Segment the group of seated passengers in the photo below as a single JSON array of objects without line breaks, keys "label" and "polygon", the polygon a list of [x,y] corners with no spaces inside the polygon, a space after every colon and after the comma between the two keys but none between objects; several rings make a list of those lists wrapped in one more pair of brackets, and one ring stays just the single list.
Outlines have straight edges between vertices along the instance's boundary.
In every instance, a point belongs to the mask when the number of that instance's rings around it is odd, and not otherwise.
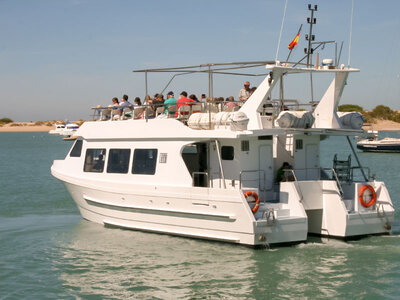
[{"label": "group of seated passengers", "polygon": [[[206,97],[206,94],[202,94],[199,101],[195,94],[188,95],[186,91],[182,91],[178,99],[175,98],[174,93],[171,91],[167,93],[167,98],[165,101],[162,93],[155,94],[153,98],[149,95],[146,96],[144,103],[147,107],[147,114],[148,118],[154,118],[158,115],[159,117],[178,116],[178,111],[181,106],[185,106],[192,105],[196,103],[203,103],[212,102],[218,104],[223,104],[229,108],[233,108],[240,105],[237,101],[236,103],[233,96],[228,97],[225,99],[222,97],[216,97],[212,98]],[[133,104],[129,102],[127,94],[122,96],[120,103],[117,97],[112,98],[112,115],[114,119],[119,119],[123,112],[127,108],[134,109],[142,106],[140,98],[136,97]],[[143,114],[139,114],[138,117],[142,117]]]},{"label": "group of seated passengers", "polygon": [[[167,115],[172,116],[178,116],[178,111],[181,106],[194,104],[195,103],[200,103],[195,94],[191,94],[188,99],[187,95],[188,95],[186,91],[182,91],[178,99],[175,98],[174,93],[171,91],[167,93],[167,98],[168,99],[164,100],[164,96],[160,93],[156,94],[153,99],[148,95],[146,97],[146,104],[149,105],[148,110],[148,117],[152,118],[156,117],[157,109],[160,108],[159,113],[160,117],[166,117]],[[205,94],[201,95],[205,98]]]},{"label": "group of seated passengers", "polygon": [[112,98],[112,105],[108,106],[112,108],[112,113],[113,119],[119,119],[122,114],[126,108],[135,109],[133,108],[141,105],[141,101],[139,97],[136,97],[133,104],[128,101],[128,95],[124,94],[126,95],[123,95],[120,102],[119,101],[117,97]]}]

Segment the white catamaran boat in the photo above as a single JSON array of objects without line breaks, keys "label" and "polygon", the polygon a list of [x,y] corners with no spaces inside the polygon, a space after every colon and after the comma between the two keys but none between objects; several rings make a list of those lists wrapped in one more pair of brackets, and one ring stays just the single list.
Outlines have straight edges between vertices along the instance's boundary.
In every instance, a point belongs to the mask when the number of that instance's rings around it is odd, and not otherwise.
[{"label": "white catamaran boat", "polygon": [[[220,104],[183,105],[178,109],[177,118],[170,114],[165,118],[148,118],[149,105],[141,114],[123,114],[119,120],[95,121],[85,122],[74,135],[79,137],[64,160],[55,160],[51,168],[52,174],[64,183],[85,219],[102,224],[130,229],[216,240],[255,246],[269,244],[301,242],[306,240],[308,233],[343,238],[374,234],[390,233],[395,212],[387,189],[383,182],[370,179],[365,169],[360,164],[349,138],[361,133],[359,117],[343,119],[337,115],[337,109],[348,74],[359,70],[334,64],[320,68],[311,64],[270,62],[265,61],[222,64],[207,64],[196,67],[138,70],[146,75],[151,72],[200,72],[209,74],[209,92],[212,97],[212,74],[245,67],[266,66],[270,72],[247,101],[235,112]],[[297,74],[330,75],[334,78],[319,103],[308,111],[286,111],[294,103],[283,98],[283,79]],[[351,162],[334,159],[334,168],[323,168],[320,164],[320,140],[329,136],[346,136],[358,164],[351,167]],[[272,99],[272,91],[277,86],[280,91],[280,99]],[[363,180],[356,180],[353,174],[359,170]]]}]

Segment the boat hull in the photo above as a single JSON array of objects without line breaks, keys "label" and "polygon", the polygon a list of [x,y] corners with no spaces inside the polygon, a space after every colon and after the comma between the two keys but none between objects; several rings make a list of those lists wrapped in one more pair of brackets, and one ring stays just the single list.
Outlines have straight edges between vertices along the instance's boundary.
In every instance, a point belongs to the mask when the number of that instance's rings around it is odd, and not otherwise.
[{"label": "boat hull", "polygon": [[[359,237],[374,234],[386,234],[391,233],[391,225],[394,220],[394,209],[389,195],[385,186],[382,182],[357,183],[341,184],[345,194],[342,197],[335,181],[322,181],[318,182],[300,182],[300,186],[303,194],[303,202],[307,213],[309,233],[316,235],[343,238]],[[365,207],[360,204],[359,198],[360,190],[366,184],[373,186],[376,191],[376,203],[369,207]]]},{"label": "boat hull", "polygon": [[[240,191],[224,191],[198,188],[196,193],[182,193],[173,195],[172,191],[178,188],[158,188],[153,192],[138,191],[129,193],[117,193],[97,188],[91,188],[63,181],[66,187],[76,203],[83,218],[103,225],[130,229],[212,240],[256,246],[263,246],[272,244],[291,243],[301,242],[307,240],[307,218],[305,213],[301,216],[281,216],[276,212],[275,220],[256,220],[247,203],[242,201]],[[203,197],[214,193],[214,197]]]},{"label": "boat hull", "polygon": [[400,144],[394,145],[383,145],[365,144],[357,144],[357,148],[365,152],[400,152]]}]

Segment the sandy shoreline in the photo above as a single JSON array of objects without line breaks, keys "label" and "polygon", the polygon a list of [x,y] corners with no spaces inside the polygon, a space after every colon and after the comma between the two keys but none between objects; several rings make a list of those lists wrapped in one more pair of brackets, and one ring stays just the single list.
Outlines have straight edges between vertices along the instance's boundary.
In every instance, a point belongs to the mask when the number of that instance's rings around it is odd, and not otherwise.
[{"label": "sandy shoreline", "polygon": [[400,129],[400,123],[388,120],[377,120],[376,123],[366,124],[363,127],[364,130],[387,131],[399,131]]},{"label": "sandy shoreline", "polygon": [[[35,125],[35,123],[25,122],[12,123],[6,124],[0,127],[0,132],[48,132],[53,129],[55,129],[54,125],[50,126],[46,125]],[[365,130],[388,131],[400,131],[400,123],[395,122],[387,120],[379,120],[375,122],[377,123],[368,124],[362,127]]]},{"label": "sandy shoreline", "polygon": [[53,125],[49,126],[45,125],[35,125],[35,123],[25,122],[14,122],[16,123],[12,123],[6,124],[0,127],[0,132],[48,132],[56,127]]}]

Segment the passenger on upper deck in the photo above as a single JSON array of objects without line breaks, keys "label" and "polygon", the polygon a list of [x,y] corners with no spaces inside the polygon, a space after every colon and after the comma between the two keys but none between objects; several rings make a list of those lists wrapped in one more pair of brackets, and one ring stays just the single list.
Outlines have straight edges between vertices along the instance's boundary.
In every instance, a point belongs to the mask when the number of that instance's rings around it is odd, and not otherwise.
[{"label": "passenger on upper deck", "polygon": [[112,104],[113,108],[119,106],[119,101],[117,97],[113,97],[115,98],[112,98],[113,106]]},{"label": "passenger on upper deck", "polygon": [[207,101],[206,94],[202,94],[200,100],[201,103],[206,103]]},{"label": "passenger on upper deck", "polygon": [[134,100],[134,106],[141,106],[142,105],[141,102],[140,98],[138,97],[137,96]]},{"label": "passenger on upper deck", "polygon": [[[192,105],[192,103],[196,103],[197,102],[192,99],[187,98],[187,93],[186,91],[182,91],[180,95],[180,97],[177,101],[177,106],[178,110],[182,106]],[[175,115],[177,118],[178,114],[178,111],[177,111]],[[185,114],[187,114],[186,112]]]},{"label": "passenger on upper deck", "polygon": [[242,101],[246,101],[250,96],[250,85],[249,81],[246,81],[244,84],[244,88],[241,89],[239,93],[239,100]]},{"label": "passenger on upper deck", "polygon": [[133,105],[128,101],[128,97],[125,93],[122,98],[120,103],[119,105],[122,112],[124,108],[131,108]]},{"label": "passenger on upper deck", "polygon": [[145,100],[146,110],[148,118],[153,118],[155,114],[153,102],[153,100],[150,95],[146,95]]},{"label": "passenger on upper deck", "polygon": [[112,100],[113,104],[112,105],[112,118],[116,120],[119,119],[121,113],[120,108],[119,102],[117,97],[114,97]]},{"label": "passenger on upper deck", "polygon": [[[167,99],[168,100],[164,101],[164,113],[167,114],[168,114],[168,108],[171,107],[176,106],[177,102],[178,101],[174,98],[174,94],[171,90],[167,95]],[[169,112],[169,115],[175,115],[176,111],[174,110]]]},{"label": "passenger on upper deck", "polygon": [[164,102],[163,95],[160,93],[159,93],[154,96],[152,109],[153,113],[153,117],[155,117],[163,112],[163,106]]},{"label": "passenger on upper deck", "polygon": [[156,94],[153,101],[153,106],[154,104],[155,108],[161,107],[164,103],[163,95],[159,93],[157,94]]},{"label": "passenger on upper deck", "polygon": [[235,102],[234,103],[234,98],[235,97],[231,96],[227,98],[226,99],[225,106],[229,108],[233,108],[232,109],[237,106],[239,105]]},{"label": "passenger on upper deck", "polygon": [[146,95],[145,97],[144,104],[149,105],[147,104],[152,104],[152,99],[150,95]]},{"label": "passenger on upper deck", "polygon": [[191,94],[189,97],[189,99],[191,99],[195,101],[196,102],[200,102],[196,96],[195,94]]}]

